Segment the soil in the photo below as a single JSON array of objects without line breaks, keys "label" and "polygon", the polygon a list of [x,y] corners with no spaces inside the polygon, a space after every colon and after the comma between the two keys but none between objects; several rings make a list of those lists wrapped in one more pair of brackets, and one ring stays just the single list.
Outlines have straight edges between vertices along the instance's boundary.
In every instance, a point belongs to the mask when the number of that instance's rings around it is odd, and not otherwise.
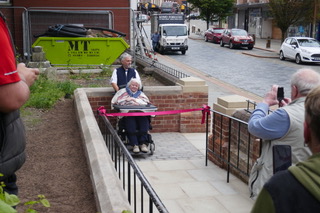
[{"label": "soil", "polygon": [[[17,172],[19,192],[19,198],[24,202],[36,199],[39,194],[44,195],[49,201],[52,207],[48,208],[34,206],[40,212],[66,212],[93,213],[97,212],[88,168],[76,119],[72,99],[61,99],[50,111],[41,111],[33,110],[33,115],[37,117],[36,121],[34,120],[25,121],[27,138],[27,160],[23,167]],[[23,212],[19,205],[17,211]]]},{"label": "soil", "polygon": [[[61,98],[52,109],[46,111],[35,109],[28,109],[26,113],[22,116],[26,127],[27,145],[27,160],[23,167],[17,173],[18,179],[17,183],[19,188],[19,197],[22,203],[28,201],[37,199],[37,195],[44,195],[49,201],[52,207],[48,208],[37,205],[33,207],[39,212],[67,213],[95,213],[97,212],[90,175],[83,148],[75,113],[72,99],[67,99]],[[154,79],[147,76],[142,76],[143,85],[163,85]],[[18,212],[23,212],[26,208],[22,204],[17,207]],[[88,80],[76,81],[84,86],[88,85]]]}]

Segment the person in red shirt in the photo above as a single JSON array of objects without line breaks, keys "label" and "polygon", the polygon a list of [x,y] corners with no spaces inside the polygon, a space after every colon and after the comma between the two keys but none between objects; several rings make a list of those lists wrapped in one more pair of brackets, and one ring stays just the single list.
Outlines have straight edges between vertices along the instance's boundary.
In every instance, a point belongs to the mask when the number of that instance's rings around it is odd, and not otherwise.
[{"label": "person in red shirt", "polygon": [[28,100],[30,93],[29,87],[34,83],[39,74],[39,70],[34,68],[27,68],[25,64],[23,63],[16,64],[15,52],[11,37],[4,18],[0,11],[0,45],[1,49],[0,54],[0,174],[1,172],[0,181],[5,185],[3,189],[10,194],[18,194],[18,188],[16,184],[16,177],[15,172],[22,167],[26,159],[25,152],[25,147],[26,141],[24,127],[20,117],[19,108]]}]

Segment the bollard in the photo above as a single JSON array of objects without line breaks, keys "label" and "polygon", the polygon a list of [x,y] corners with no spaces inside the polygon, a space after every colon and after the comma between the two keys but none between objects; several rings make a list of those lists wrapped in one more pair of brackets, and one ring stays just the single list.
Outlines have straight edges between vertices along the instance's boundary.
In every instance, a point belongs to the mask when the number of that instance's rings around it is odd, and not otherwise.
[{"label": "bollard", "polygon": [[254,45],[255,45],[256,38],[255,34],[249,34],[253,39]]},{"label": "bollard", "polygon": [[193,24],[192,29],[192,33],[195,33],[195,26]]},{"label": "bollard", "polygon": [[270,48],[271,46],[271,40],[268,36],[268,39],[266,41],[266,48]]}]

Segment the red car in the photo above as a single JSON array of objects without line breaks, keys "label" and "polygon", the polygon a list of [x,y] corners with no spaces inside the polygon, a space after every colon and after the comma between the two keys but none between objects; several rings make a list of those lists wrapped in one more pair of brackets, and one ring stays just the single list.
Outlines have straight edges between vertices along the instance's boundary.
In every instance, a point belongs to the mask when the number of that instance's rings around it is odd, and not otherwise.
[{"label": "red car", "polygon": [[222,47],[226,44],[230,46],[228,47],[231,49],[238,47],[246,47],[250,50],[252,50],[254,46],[254,40],[252,36],[248,35],[247,31],[242,29],[225,29],[223,33],[222,32],[222,37],[220,42],[220,46]]},{"label": "red car", "polygon": [[210,28],[205,32],[204,37],[204,38],[206,42],[211,41],[214,43],[220,43],[221,37],[222,37],[222,33],[224,30],[224,28]]}]

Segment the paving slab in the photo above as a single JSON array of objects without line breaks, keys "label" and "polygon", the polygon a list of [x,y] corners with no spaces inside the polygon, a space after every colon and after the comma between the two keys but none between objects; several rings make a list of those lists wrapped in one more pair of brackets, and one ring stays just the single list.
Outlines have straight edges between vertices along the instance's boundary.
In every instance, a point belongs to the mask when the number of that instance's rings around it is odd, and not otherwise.
[{"label": "paving slab", "polygon": [[205,145],[206,137],[205,133],[173,133],[152,133],[153,139],[156,145],[156,151],[153,156],[148,156],[135,158],[139,166],[157,193],[169,212],[180,213],[196,213],[211,212],[228,213],[232,212],[237,213],[245,213],[250,212],[254,202],[249,198],[249,193],[247,185],[234,176],[230,174],[230,180],[227,184],[227,172],[209,161],[205,166]]}]

